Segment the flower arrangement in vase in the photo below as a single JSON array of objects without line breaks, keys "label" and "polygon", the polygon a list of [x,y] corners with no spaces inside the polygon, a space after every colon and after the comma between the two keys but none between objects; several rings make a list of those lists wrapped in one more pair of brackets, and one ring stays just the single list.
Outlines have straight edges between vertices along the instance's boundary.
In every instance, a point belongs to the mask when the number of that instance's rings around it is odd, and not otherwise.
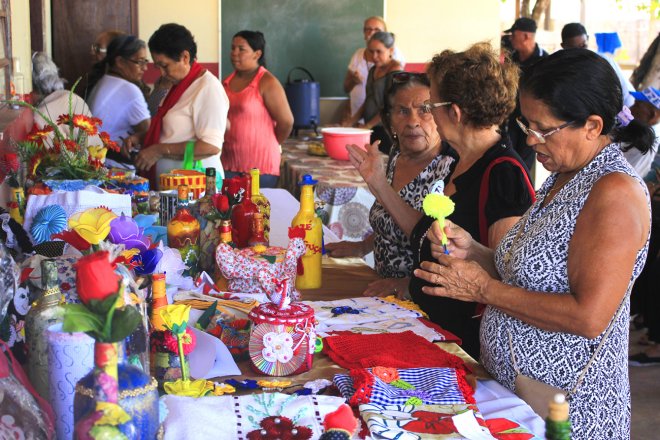
[{"label": "flower arrangement in vase", "polygon": [[[25,140],[13,142],[16,153],[26,168],[25,173],[25,180],[36,182],[50,179],[55,180],[105,180],[108,175],[108,170],[104,167],[105,157],[108,150],[120,151],[119,145],[111,140],[108,132],[98,131],[103,122],[98,118],[74,113],[72,103],[73,91],[78,83],[77,81],[72,88],[69,97],[69,112],[61,115],[54,121],[31,104],[21,101],[9,101],[9,103],[28,108],[43,118],[46,123],[43,127],[39,127],[35,124]],[[25,187],[26,181],[18,182]]]}]

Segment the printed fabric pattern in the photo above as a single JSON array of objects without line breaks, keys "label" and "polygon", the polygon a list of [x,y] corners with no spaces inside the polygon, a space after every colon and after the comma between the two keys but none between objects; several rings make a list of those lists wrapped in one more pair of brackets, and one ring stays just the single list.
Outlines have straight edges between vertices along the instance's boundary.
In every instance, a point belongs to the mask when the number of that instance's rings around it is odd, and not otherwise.
[{"label": "printed fabric pattern", "polygon": [[[374,250],[375,270],[382,278],[403,278],[411,275],[414,263],[414,258],[409,238],[399,227],[384,207],[376,200],[372,206],[369,215],[369,221],[374,232]],[[398,194],[405,202],[416,210],[421,212],[423,199],[429,192],[434,183],[445,178],[449,174],[454,158],[439,153],[419,175],[401,189]],[[396,164],[401,152],[396,152],[387,170],[387,181],[391,185]]]}]

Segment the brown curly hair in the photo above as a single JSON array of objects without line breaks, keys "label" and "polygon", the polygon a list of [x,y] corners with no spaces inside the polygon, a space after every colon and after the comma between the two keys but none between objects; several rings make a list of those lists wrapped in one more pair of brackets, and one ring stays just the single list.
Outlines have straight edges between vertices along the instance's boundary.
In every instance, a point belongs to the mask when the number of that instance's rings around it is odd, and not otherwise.
[{"label": "brown curly hair", "polygon": [[435,85],[443,101],[450,101],[457,104],[466,115],[465,123],[470,124],[477,128],[485,128],[495,125],[501,125],[515,107],[519,77],[519,68],[507,59],[501,64],[498,56],[489,43],[477,43],[464,52],[457,52],[446,50],[434,56],[427,70],[431,83]]}]

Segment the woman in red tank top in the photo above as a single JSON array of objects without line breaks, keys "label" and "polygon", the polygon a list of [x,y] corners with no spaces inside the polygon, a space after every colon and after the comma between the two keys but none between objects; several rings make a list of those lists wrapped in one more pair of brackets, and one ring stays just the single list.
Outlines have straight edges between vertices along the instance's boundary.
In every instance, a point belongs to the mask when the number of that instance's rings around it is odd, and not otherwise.
[{"label": "woman in red tank top", "polygon": [[293,117],[282,85],[265,67],[265,40],[263,34],[257,31],[240,31],[232,38],[231,61],[235,71],[222,82],[230,101],[228,117],[229,122],[222,153],[222,160],[226,178],[240,172],[245,172],[257,167],[260,171],[260,187],[275,187],[279,176],[281,153],[280,145],[290,134],[293,124]]}]

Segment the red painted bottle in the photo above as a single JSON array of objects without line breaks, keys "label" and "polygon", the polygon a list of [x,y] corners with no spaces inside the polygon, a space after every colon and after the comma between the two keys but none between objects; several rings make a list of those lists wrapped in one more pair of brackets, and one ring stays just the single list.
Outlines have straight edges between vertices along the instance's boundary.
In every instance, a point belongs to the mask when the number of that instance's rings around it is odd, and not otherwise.
[{"label": "red painted bottle", "polygon": [[259,212],[258,206],[251,201],[251,179],[249,174],[244,174],[238,177],[240,184],[240,190],[242,193],[242,201],[233,207],[231,216],[233,231],[233,240],[238,248],[244,248],[248,246],[248,242],[252,234],[253,222],[253,215]]}]

